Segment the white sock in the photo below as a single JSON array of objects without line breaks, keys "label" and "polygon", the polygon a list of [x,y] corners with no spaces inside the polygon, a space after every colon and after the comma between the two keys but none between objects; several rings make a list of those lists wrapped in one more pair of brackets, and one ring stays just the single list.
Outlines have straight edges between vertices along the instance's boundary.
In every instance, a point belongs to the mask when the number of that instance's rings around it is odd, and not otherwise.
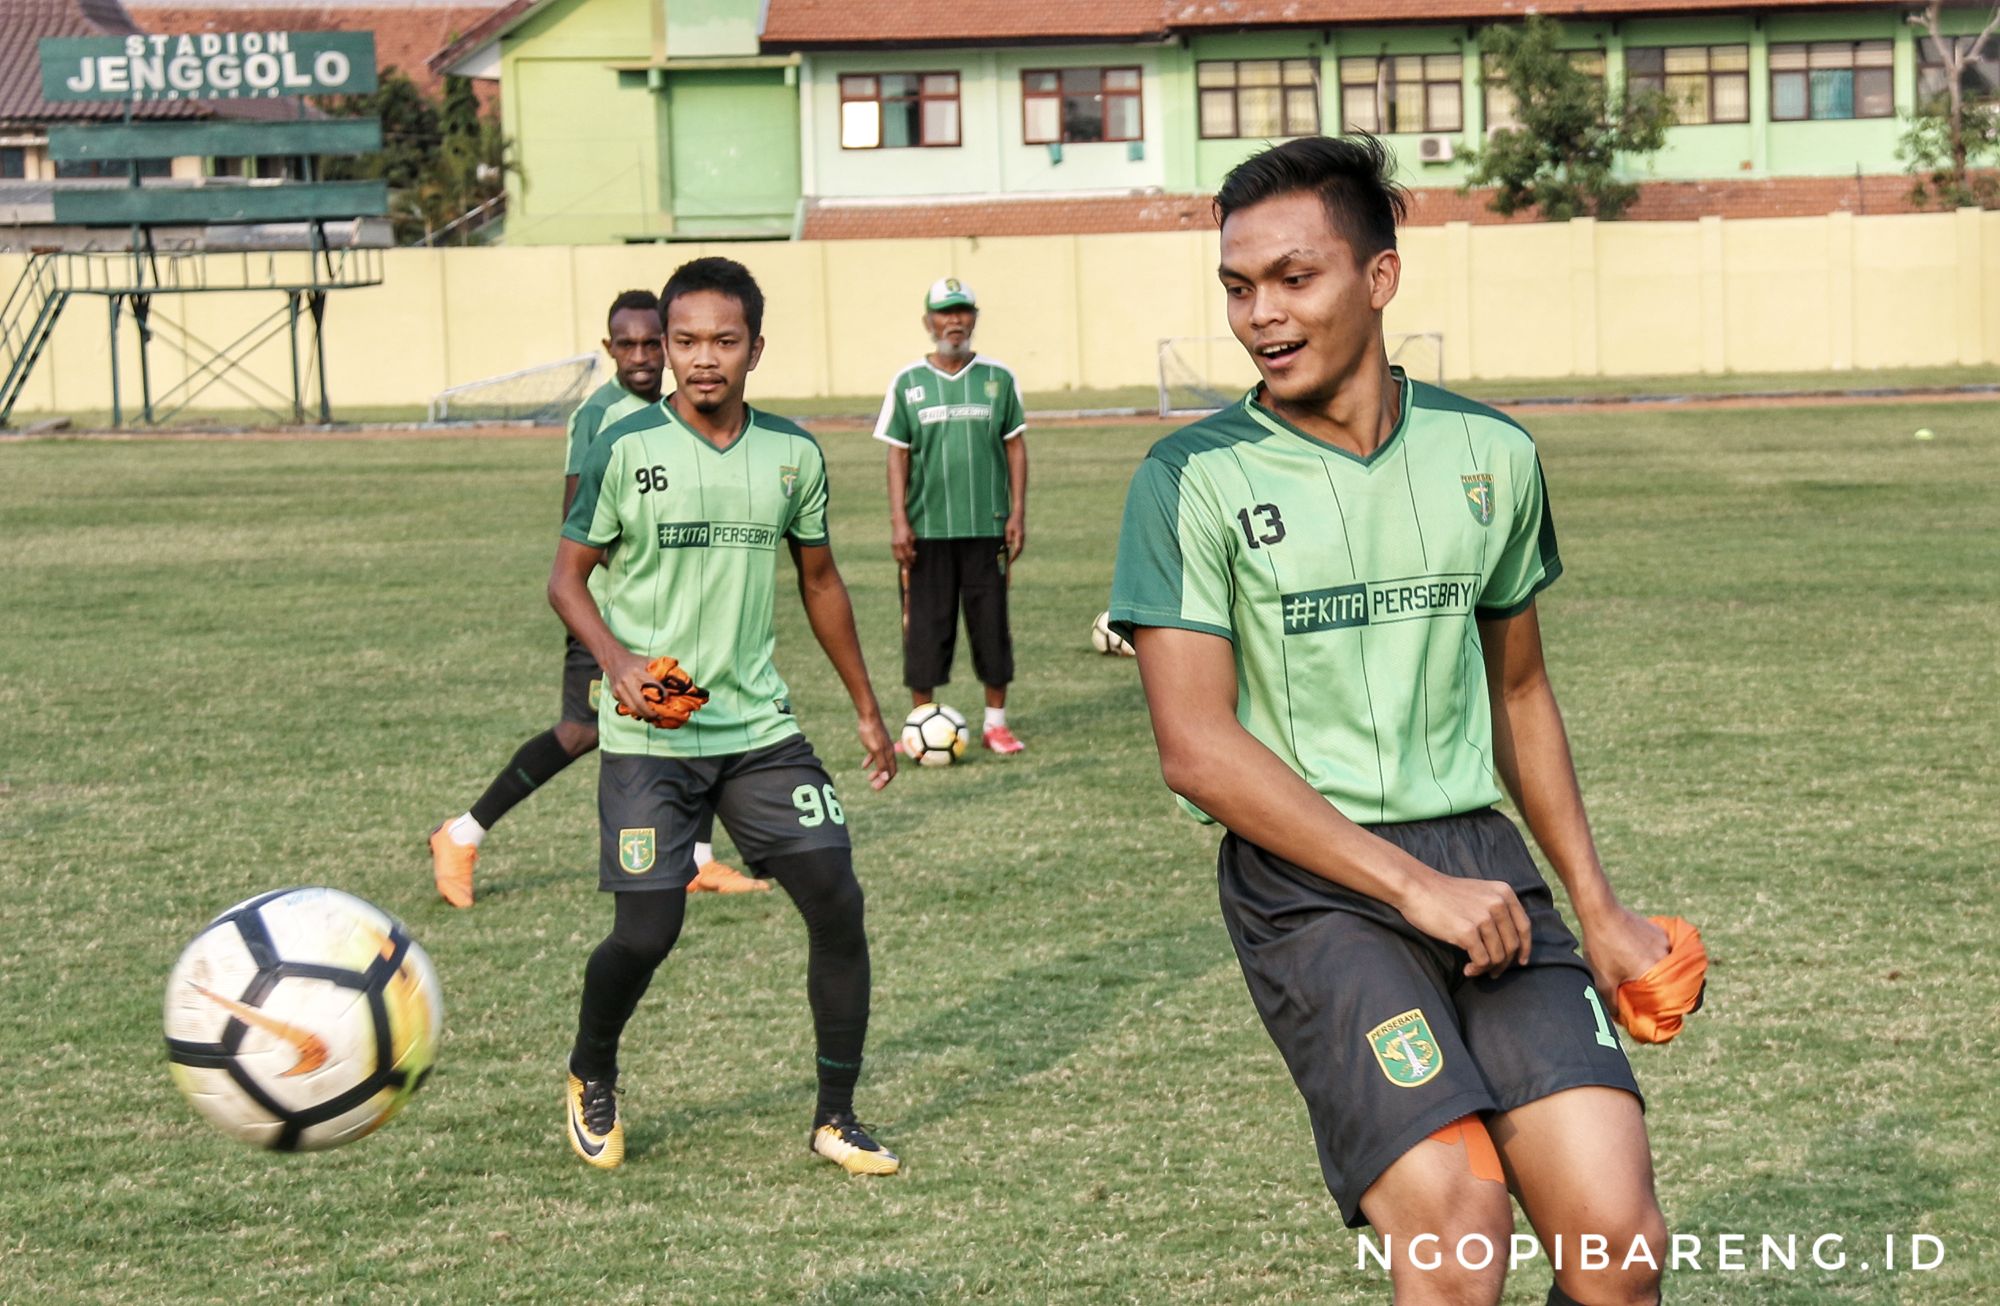
[{"label": "white sock", "polygon": [[984,728],[989,730],[1006,725],[1006,716],[1004,707],[995,707],[989,706],[985,708]]},{"label": "white sock", "polygon": [[447,825],[446,830],[449,837],[458,844],[475,847],[480,846],[487,831],[468,812],[455,819]]},{"label": "white sock", "polygon": [[697,868],[701,867],[714,859],[712,843],[698,842],[694,844],[693,859]]}]

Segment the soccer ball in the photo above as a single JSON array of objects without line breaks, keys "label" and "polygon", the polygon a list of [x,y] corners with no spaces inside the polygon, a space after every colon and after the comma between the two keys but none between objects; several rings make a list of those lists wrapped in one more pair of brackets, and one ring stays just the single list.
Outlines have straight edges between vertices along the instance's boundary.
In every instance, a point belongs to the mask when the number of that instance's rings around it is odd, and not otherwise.
[{"label": "soccer ball", "polygon": [[1107,610],[1098,614],[1091,626],[1091,644],[1099,654],[1133,657],[1137,654],[1132,644],[1110,627],[1109,614]]},{"label": "soccer ball", "polygon": [[164,1021],[172,1077],[196,1110],[224,1133],[248,1144],[281,1151],[316,1151],[354,1141],[386,1123],[420,1087],[434,1065],[443,1019],[440,985],[426,955],[395,918],[357,897],[330,888],[308,887],[266,893],[239,903],[208,924],[183,951],[168,980]]},{"label": "soccer ball", "polygon": [[965,719],[958,711],[939,703],[930,703],[914,709],[906,719],[900,736],[905,754],[924,766],[942,766],[952,764],[963,754],[969,743],[969,730]]}]

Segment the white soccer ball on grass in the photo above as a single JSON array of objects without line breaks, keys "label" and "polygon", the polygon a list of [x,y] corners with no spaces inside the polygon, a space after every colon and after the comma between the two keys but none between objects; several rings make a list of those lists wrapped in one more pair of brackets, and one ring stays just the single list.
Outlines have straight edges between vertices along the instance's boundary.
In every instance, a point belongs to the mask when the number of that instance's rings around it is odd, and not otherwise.
[{"label": "white soccer ball on grass", "polygon": [[1111,627],[1108,611],[1098,613],[1091,628],[1091,644],[1099,654],[1136,657],[1136,651],[1131,643]]},{"label": "white soccer ball on grass", "polygon": [[931,703],[915,708],[906,719],[901,734],[904,754],[923,766],[946,766],[958,760],[969,745],[970,736],[966,720],[958,711],[940,703]]},{"label": "white soccer ball on grass", "polygon": [[425,953],[396,919],[360,898],[330,888],[296,888],[259,895],[229,909],[205,926],[182,953],[167,982],[164,1021],[172,1077],[196,1110],[228,1137],[280,1152],[322,1150],[355,1140],[388,1122],[420,1087],[434,1066],[443,1020],[440,984]]}]

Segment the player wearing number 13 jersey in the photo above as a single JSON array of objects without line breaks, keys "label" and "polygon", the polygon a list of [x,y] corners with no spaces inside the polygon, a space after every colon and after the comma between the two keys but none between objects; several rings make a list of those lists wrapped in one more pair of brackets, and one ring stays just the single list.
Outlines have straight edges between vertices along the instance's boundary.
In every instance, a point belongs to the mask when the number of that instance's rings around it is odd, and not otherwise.
[{"label": "player wearing number 13 jersey", "polygon": [[[762,352],[763,295],[745,267],[726,259],[704,257],[678,268],[659,297],[674,393],[605,429],[585,459],[550,581],[551,604],[601,666],[600,887],[616,895],[612,931],[589,958],[565,1093],[570,1147],[589,1163],[607,1169],[623,1161],[623,1134],[616,1105],[617,1053],[624,1026],[681,931],[696,831],[710,814],[720,818],[755,876],[776,880],[804,916],[808,935],[807,990],[816,1033],[819,1103],[809,1140],[814,1152],[857,1174],[893,1174],[899,1162],[855,1120],[852,1102],[868,1020],[870,971],[861,892],[852,865],[845,810],[825,769],[803,737],[772,655],[777,549],[791,552],[809,624],[851,697],[874,788],[894,777],[894,758],[856,635],[851,605],[828,544],[826,469],[815,441],[798,426],[748,408],[743,389]],[[658,716],[645,695],[666,683],[651,663],[671,657],[706,700],[673,716]],[[600,561],[609,570],[600,610],[586,583]]]},{"label": "player wearing number 13 jersey", "polygon": [[[1546,1245],[1596,1234],[1614,1249],[1608,1269],[1559,1260],[1551,1302],[1654,1303],[1663,1233],[1636,1084],[1602,998],[1667,952],[1663,934],[1619,904],[1596,857],[1540,645],[1534,599],[1562,570],[1538,455],[1527,433],[1499,413],[1407,378],[1386,360],[1381,319],[1400,278],[1394,228],[1404,201],[1381,143],[1368,138],[1296,140],[1251,158],[1228,176],[1216,200],[1229,321],[1263,378],[1237,405],[1159,442],[1142,462],[1128,495],[1111,601],[1111,622],[1134,639],[1167,784],[1227,831],[1217,865],[1222,912],[1255,1003],[1308,1105],[1324,1177],[1348,1224],[1374,1223],[1388,1248],[1397,1301],[1498,1302],[1506,1258],[1451,1257],[1474,1234],[1503,1247],[1513,1230],[1510,1187]],[[1496,811],[1498,773],[1565,886],[1585,931],[1586,963],[1514,825]],[[1653,1248],[1652,1270],[1622,1258],[1635,1237]],[[1423,1259],[1423,1234],[1448,1253],[1428,1270]]]}]

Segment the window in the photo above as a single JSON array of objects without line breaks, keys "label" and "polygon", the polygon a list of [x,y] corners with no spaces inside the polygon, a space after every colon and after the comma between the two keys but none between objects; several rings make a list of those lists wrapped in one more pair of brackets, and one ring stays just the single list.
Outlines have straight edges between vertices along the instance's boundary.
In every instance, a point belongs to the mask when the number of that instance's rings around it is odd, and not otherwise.
[{"label": "window", "polygon": [[[86,178],[126,178],[132,165],[124,160],[61,160],[56,163],[56,176],[63,179]],[[169,178],[172,174],[172,161],[167,159],[138,160],[136,164],[138,175],[143,178]]]},{"label": "window", "polygon": [[1023,72],[1023,140],[1029,144],[1139,140],[1142,136],[1141,75],[1140,68],[1086,68]]},{"label": "window", "polygon": [[[1966,98],[1973,100],[1990,100],[2000,95],[2000,39],[1989,39],[1980,57],[1966,64],[1961,77],[1961,85]],[[1947,90],[1943,52],[1938,42],[1927,36],[1918,37],[1918,100],[1920,104],[1945,95]],[[1961,58],[1969,54],[1976,36],[1945,37]]]},{"label": "window", "polygon": [[1442,132],[1458,131],[1462,125],[1462,57],[1457,54],[1344,58],[1339,61],[1343,130],[1379,133]]},{"label": "window", "polygon": [[1748,81],[1749,57],[1747,45],[1636,48],[1626,50],[1627,89],[1632,93],[1657,92],[1667,95],[1679,124],[1741,123],[1749,121]]},{"label": "window", "polygon": [[1201,137],[1264,139],[1316,135],[1319,131],[1318,74],[1317,61],[1309,59],[1206,61],[1196,64]]},{"label": "window", "polygon": [[[1498,59],[1488,54],[1482,62],[1482,75],[1485,125],[1488,132],[1517,129],[1520,125],[1516,113],[1517,101],[1506,84]],[[1595,81],[1601,90],[1606,77],[1606,56],[1603,50],[1572,50],[1567,53],[1570,63]]]},{"label": "window", "polygon": [[24,179],[26,175],[26,150],[20,147],[0,147],[0,179]]},{"label": "window", "polygon": [[1852,42],[1817,42],[1809,44],[1773,44],[1770,49],[1772,119],[1777,121],[1854,119],[1889,117],[1894,114],[1891,40]]},{"label": "window", "polygon": [[959,79],[957,73],[906,73],[890,74],[842,75],[839,80],[841,99],[840,123],[842,149],[960,146]]}]

